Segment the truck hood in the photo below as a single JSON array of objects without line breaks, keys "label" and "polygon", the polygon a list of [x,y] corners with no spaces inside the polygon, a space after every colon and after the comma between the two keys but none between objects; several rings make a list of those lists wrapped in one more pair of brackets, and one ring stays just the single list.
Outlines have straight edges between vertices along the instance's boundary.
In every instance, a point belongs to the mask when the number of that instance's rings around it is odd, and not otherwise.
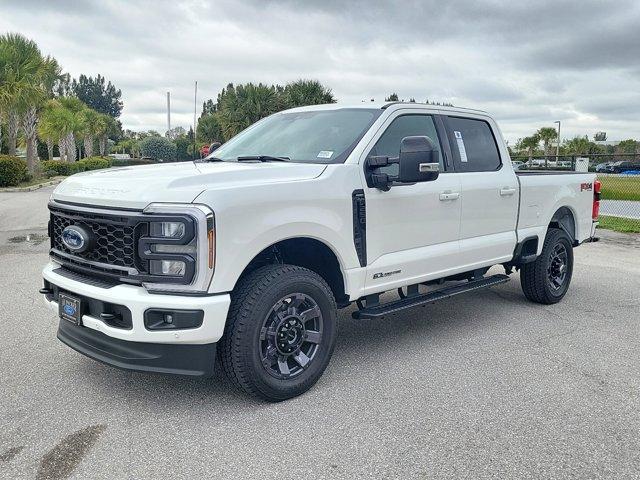
[{"label": "truck hood", "polygon": [[81,173],[71,176],[58,185],[53,194],[53,199],[63,201],[101,206],[142,209],[152,202],[171,202],[190,203],[201,193],[206,190],[305,180],[318,177],[325,169],[327,165],[315,164],[268,162],[263,163],[215,162],[204,163],[182,162],[105,169]]}]

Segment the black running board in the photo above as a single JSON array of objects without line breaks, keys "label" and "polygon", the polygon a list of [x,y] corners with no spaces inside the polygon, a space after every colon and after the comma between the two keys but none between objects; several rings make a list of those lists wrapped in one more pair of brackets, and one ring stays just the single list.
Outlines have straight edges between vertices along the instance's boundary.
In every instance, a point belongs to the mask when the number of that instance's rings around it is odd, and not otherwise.
[{"label": "black running board", "polygon": [[460,284],[434,291],[409,297],[395,301],[363,308],[352,313],[352,317],[356,319],[372,319],[381,318],[389,314],[396,313],[403,310],[432,303],[460,294],[491,287],[509,281],[508,275],[498,274],[492,276],[470,281]]}]

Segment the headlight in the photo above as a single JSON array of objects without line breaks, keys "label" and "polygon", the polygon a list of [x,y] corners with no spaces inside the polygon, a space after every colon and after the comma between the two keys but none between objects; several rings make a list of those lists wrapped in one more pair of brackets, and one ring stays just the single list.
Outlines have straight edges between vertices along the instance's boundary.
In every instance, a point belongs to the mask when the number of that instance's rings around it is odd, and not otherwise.
[{"label": "headlight", "polygon": [[186,264],[184,261],[166,260],[151,260],[149,270],[151,275],[163,275],[184,276],[186,272]]},{"label": "headlight", "polygon": [[180,222],[150,222],[150,235],[153,237],[176,238],[181,238],[185,235],[186,227],[184,223]]},{"label": "headlight", "polygon": [[138,256],[147,266],[148,275],[142,278],[143,284],[149,291],[194,292],[206,292],[213,274],[215,261],[215,225],[213,212],[205,205],[177,204],[150,204],[143,213],[150,216],[148,234],[141,236],[138,242]]}]

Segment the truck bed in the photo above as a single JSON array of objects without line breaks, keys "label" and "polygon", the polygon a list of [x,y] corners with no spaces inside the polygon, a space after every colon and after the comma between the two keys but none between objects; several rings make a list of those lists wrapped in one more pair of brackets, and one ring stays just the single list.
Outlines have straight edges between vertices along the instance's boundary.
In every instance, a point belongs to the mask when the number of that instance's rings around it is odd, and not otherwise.
[{"label": "truck bed", "polygon": [[520,208],[518,220],[518,239],[521,240],[529,236],[536,235],[540,238],[544,238],[546,228],[555,212],[561,207],[565,207],[570,211],[575,223],[575,235],[578,242],[584,241],[590,237],[592,225],[593,183],[597,177],[594,173],[567,171],[526,171],[516,172],[520,187]]}]

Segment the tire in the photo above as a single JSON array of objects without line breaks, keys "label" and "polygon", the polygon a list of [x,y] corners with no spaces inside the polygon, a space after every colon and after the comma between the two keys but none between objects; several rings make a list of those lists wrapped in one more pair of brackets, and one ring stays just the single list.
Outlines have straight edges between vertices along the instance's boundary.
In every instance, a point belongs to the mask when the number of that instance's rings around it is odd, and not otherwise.
[{"label": "tire", "polygon": [[337,309],[332,290],[319,275],[305,268],[289,265],[269,265],[260,268],[241,279],[232,293],[232,299],[223,336],[219,343],[219,357],[225,373],[236,386],[248,394],[268,401],[277,402],[301,395],[312,387],[323,373],[329,362],[335,346],[337,323]]},{"label": "tire", "polygon": [[533,262],[524,264],[520,271],[521,286],[526,298],[533,302],[544,304],[553,304],[559,302],[565,295],[569,287],[572,275],[573,265],[573,248],[570,238],[562,229],[550,228],[546,235],[541,255]]}]

